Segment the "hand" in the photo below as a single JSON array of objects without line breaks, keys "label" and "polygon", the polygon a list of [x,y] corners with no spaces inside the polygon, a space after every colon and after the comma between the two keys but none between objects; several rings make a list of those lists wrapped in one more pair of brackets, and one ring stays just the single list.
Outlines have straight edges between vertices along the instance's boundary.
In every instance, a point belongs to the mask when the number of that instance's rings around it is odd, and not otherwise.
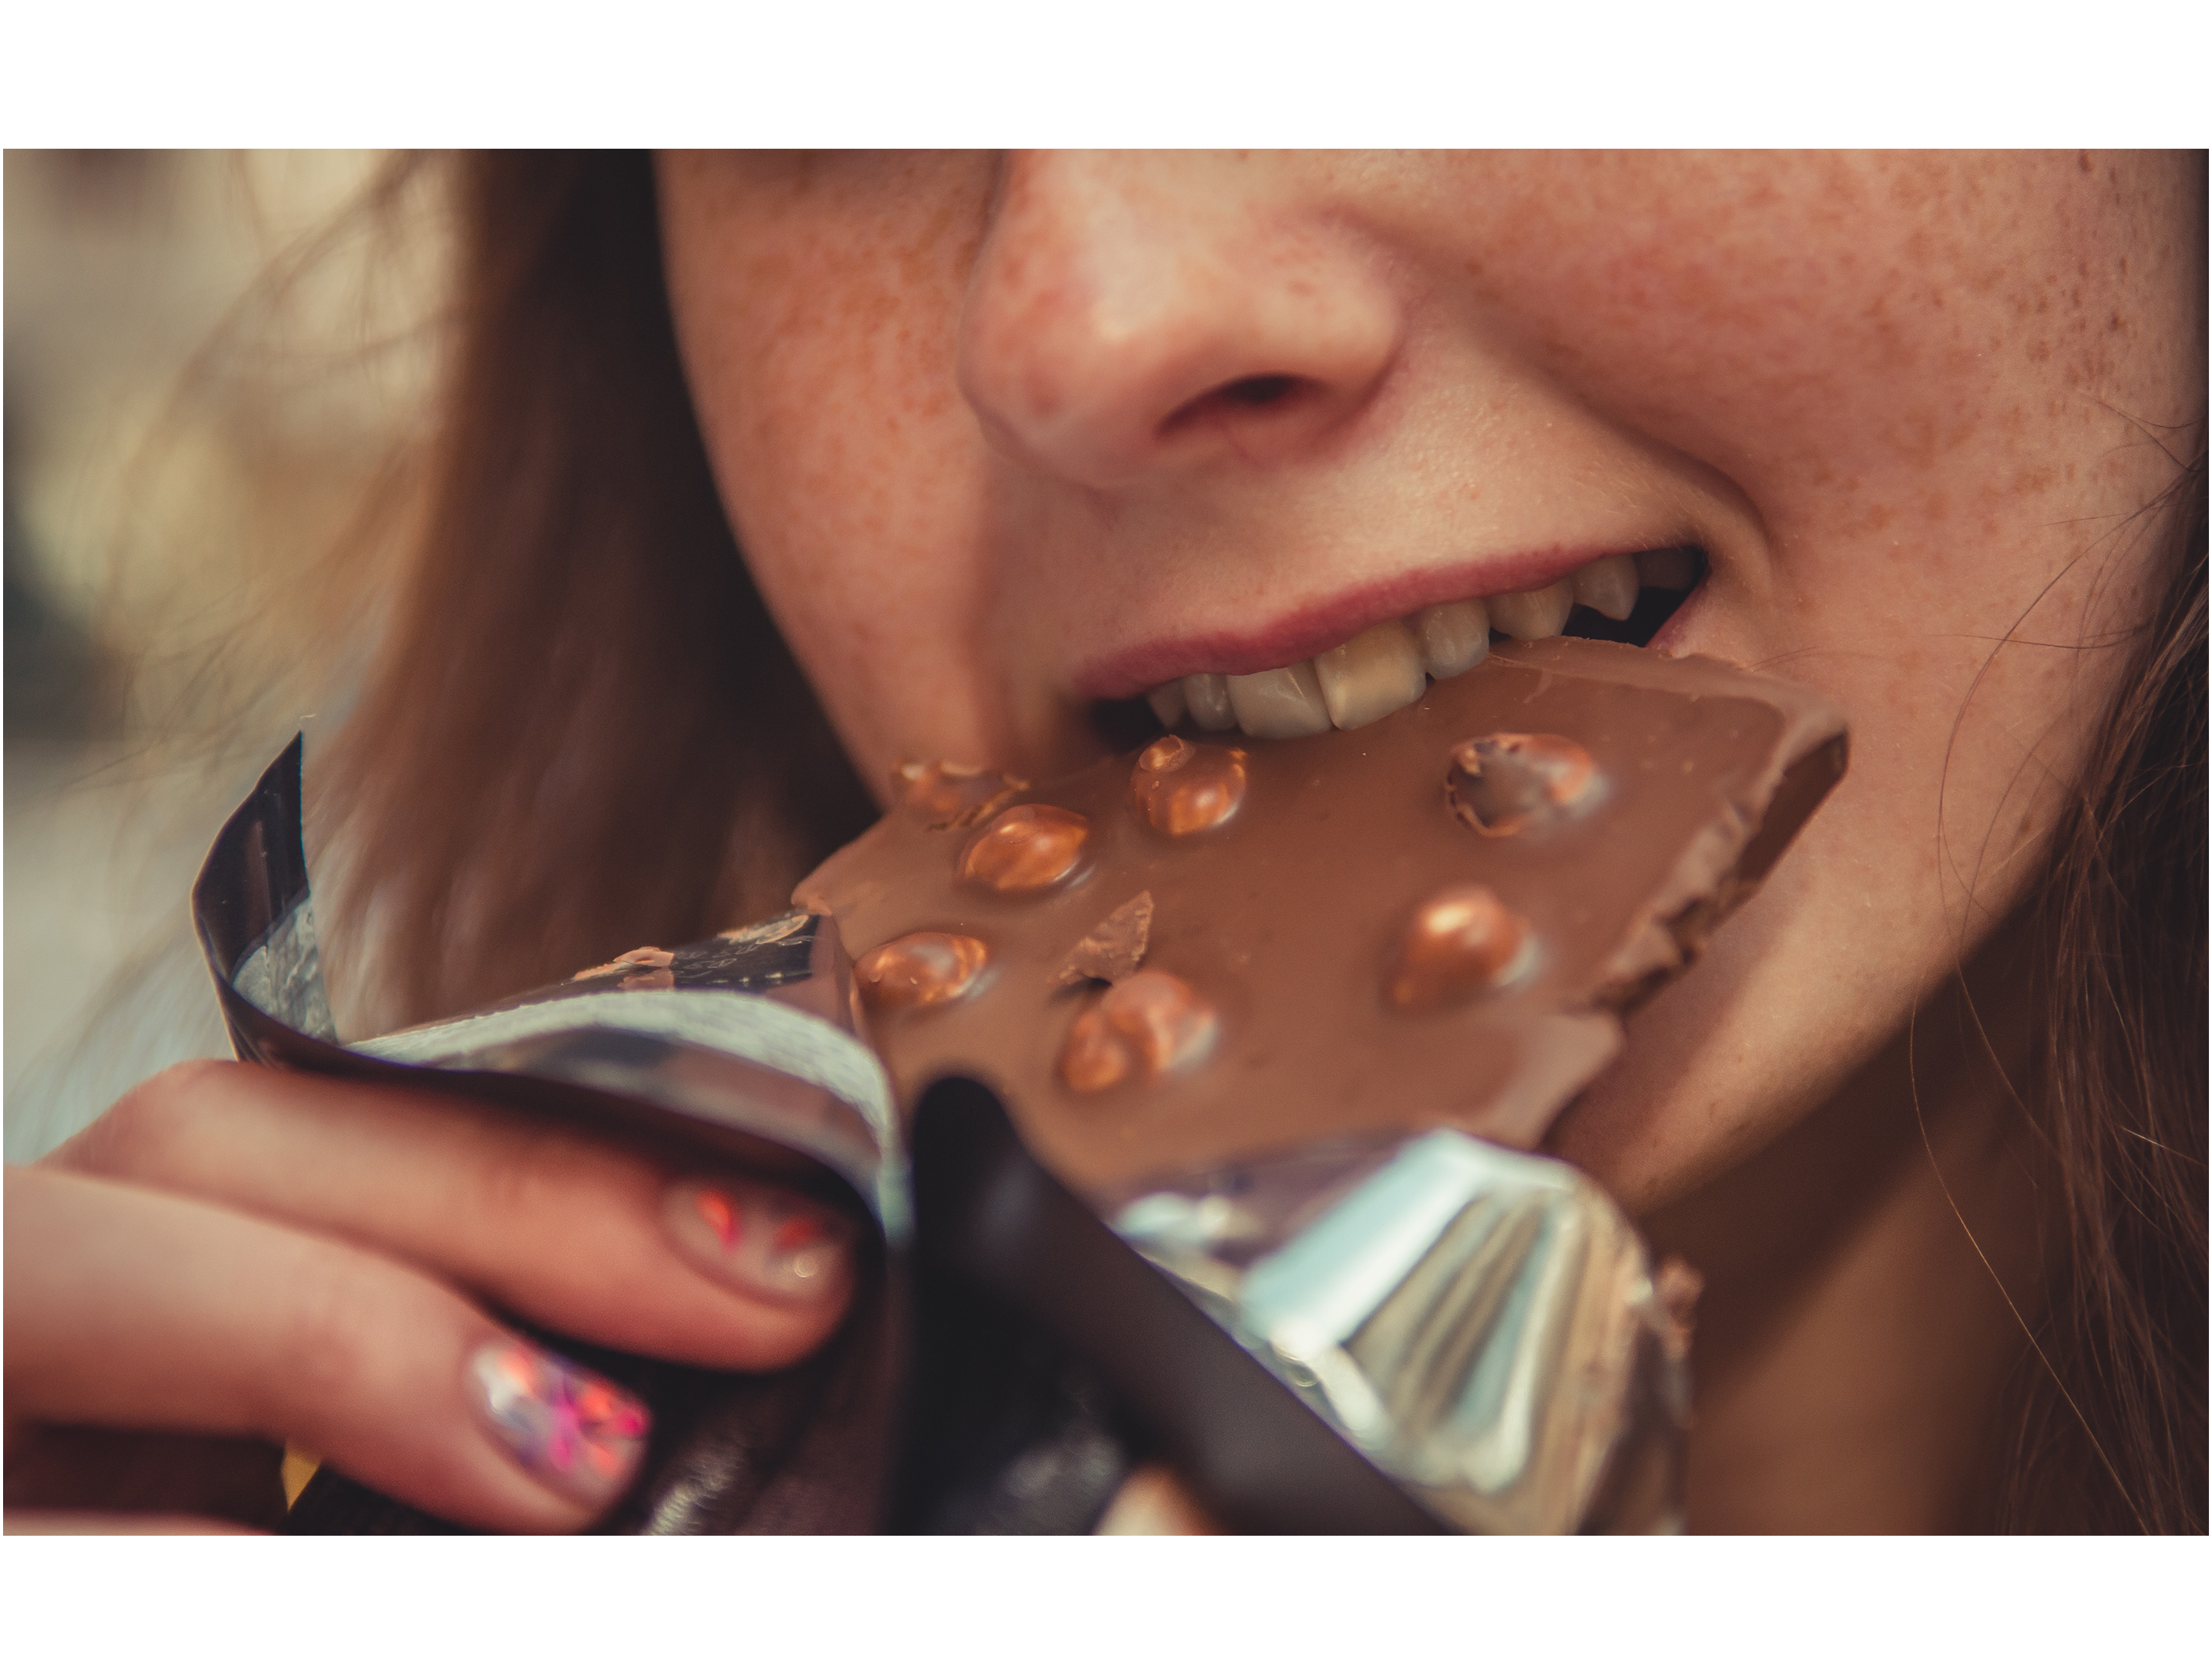
[{"label": "hand", "polygon": [[[850,1301],[857,1237],[849,1221],[762,1182],[678,1179],[646,1158],[576,1132],[406,1093],[209,1060],[173,1067],[143,1085],[40,1164],[6,1172],[5,1299],[8,1500],[47,1510],[183,1508],[267,1525],[282,1515],[229,1488],[259,1459],[272,1493],[277,1446],[295,1441],[380,1492],[472,1527],[514,1532],[574,1529],[606,1508],[635,1474],[647,1427],[640,1401],[502,1327],[485,1304],[605,1346],[719,1369],[765,1370],[793,1364],[830,1336]],[[9,1528],[84,1524],[82,1517],[11,1510]]]}]

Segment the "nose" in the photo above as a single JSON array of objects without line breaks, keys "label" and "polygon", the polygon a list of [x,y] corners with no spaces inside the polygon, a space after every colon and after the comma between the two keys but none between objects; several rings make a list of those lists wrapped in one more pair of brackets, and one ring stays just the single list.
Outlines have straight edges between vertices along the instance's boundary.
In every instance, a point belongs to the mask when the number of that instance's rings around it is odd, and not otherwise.
[{"label": "nose", "polygon": [[1402,308],[1376,252],[1277,167],[1231,156],[1052,153],[1010,156],[962,313],[958,369],[963,392],[994,443],[1029,467],[1092,488],[1117,489],[1214,461],[1267,465],[1322,447],[1370,403],[1397,355],[1404,330]]}]

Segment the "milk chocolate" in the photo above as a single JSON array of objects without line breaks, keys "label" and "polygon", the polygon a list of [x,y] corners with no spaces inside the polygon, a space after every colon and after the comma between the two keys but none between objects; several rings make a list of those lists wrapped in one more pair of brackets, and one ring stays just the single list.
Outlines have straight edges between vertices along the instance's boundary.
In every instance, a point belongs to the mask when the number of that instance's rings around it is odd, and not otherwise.
[{"label": "milk chocolate", "polygon": [[1058,987],[1079,986],[1087,979],[1116,984],[1136,971],[1148,947],[1153,902],[1148,891],[1117,908],[1073,947],[1054,982]]},{"label": "milk chocolate", "polygon": [[[1271,741],[1183,729],[1042,788],[960,771],[959,812],[941,787],[924,788],[799,884],[794,902],[832,913],[857,956],[924,934],[974,940],[988,963],[955,998],[873,1000],[870,1030],[908,1109],[931,1080],[955,1073],[981,1078],[1005,1095],[1030,1146],[1065,1182],[1091,1193],[1341,1135],[1447,1127],[1526,1149],[1620,1050],[1622,1013],[1687,965],[1717,921],[1750,893],[1845,767],[1846,742],[1839,714],[1812,690],[1711,660],[1560,637],[1500,644],[1478,668],[1431,685],[1418,703],[1359,730]],[[1148,895],[1141,957],[1089,977],[1083,947]],[[908,768],[909,780],[940,781],[957,769]]]}]

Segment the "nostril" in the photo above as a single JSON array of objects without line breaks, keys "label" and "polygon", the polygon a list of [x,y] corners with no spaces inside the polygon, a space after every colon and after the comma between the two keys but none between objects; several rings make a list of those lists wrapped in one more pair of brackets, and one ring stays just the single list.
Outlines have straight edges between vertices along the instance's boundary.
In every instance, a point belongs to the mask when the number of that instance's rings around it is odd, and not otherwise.
[{"label": "nostril", "polygon": [[1319,387],[1297,375],[1279,374],[1243,377],[1215,387],[1176,407],[1158,428],[1164,437],[1217,415],[1233,415],[1245,410],[1273,410],[1304,402]]}]

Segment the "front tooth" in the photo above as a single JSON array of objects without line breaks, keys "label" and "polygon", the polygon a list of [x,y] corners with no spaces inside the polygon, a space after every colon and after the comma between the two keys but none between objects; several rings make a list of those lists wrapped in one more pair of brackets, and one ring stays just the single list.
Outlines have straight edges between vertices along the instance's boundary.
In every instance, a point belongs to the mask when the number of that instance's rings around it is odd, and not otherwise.
[{"label": "front tooth", "polygon": [[1195,673],[1184,677],[1180,684],[1192,720],[1201,730],[1218,732],[1235,728],[1238,719],[1231,702],[1225,677],[1216,673]]},{"label": "front tooth", "polygon": [[1329,718],[1339,729],[1352,729],[1365,726],[1417,701],[1426,688],[1427,680],[1420,653],[1406,625],[1395,618],[1366,629],[1350,641],[1316,657],[1312,662]]},{"label": "front tooth", "polygon": [[1571,581],[1575,600],[1615,621],[1625,621],[1632,613],[1638,594],[1639,580],[1634,559],[1631,556],[1615,555],[1601,558],[1576,572]]},{"label": "front tooth", "polygon": [[1146,701],[1164,728],[1172,731],[1183,717],[1188,705],[1181,681],[1176,681],[1158,687],[1146,694]]},{"label": "front tooth", "polygon": [[1529,592],[1500,594],[1491,597],[1488,606],[1491,622],[1497,629],[1518,640],[1533,641],[1556,636],[1562,631],[1574,602],[1572,580],[1564,579],[1547,587]]},{"label": "front tooth", "polygon": [[1439,679],[1456,676],[1482,661],[1489,651],[1491,623],[1486,609],[1480,599],[1427,606],[1417,614],[1413,625],[1427,672]]},{"label": "front tooth", "polygon": [[1673,591],[1686,590],[1693,586],[1697,579],[1697,561],[1695,552],[1690,548],[1676,547],[1640,552],[1633,556],[1643,585]]},{"label": "front tooth", "polygon": [[1229,696],[1239,725],[1246,733],[1257,738],[1282,738],[1310,735],[1330,730],[1330,718],[1311,659],[1288,667],[1249,675],[1226,677]]}]

